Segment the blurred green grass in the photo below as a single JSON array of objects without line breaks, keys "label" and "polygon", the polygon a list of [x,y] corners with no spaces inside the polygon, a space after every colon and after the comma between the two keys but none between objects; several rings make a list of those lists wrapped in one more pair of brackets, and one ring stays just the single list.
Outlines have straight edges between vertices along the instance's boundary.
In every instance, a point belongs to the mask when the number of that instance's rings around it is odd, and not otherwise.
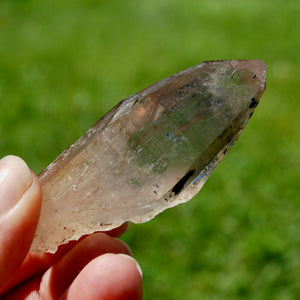
[{"label": "blurred green grass", "polygon": [[145,299],[295,299],[300,295],[299,278],[300,257],[299,182],[299,135],[299,98],[300,3],[296,0],[211,1],[173,0],[139,1],[135,0],[106,2],[89,0],[49,0],[41,1],[1,0],[0,5],[0,156],[15,154],[24,158],[35,172],[39,172],[120,100],[169,75],[205,60],[262,58],[268,66],[267,89],[253,117],[239,140],[210,178],[198,196],[188,203],[166,211],[147,224],[133,225],[123,237],[130,245],[144,272]]}]

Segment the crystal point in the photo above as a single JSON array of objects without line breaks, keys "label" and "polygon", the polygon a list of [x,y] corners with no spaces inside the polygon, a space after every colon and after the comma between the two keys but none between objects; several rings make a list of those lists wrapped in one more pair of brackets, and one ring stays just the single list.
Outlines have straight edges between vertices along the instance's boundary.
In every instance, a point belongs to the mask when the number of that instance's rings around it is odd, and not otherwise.
[{"label": "crystal point", "polygon": [[165,209],[187,201],[197,194],[210,174],[239,136],[251,116],[265,88],[266,77],[266,66],[262,60],[242,60],[204,62],[162,80],[123,100],[63,153],[39,175],[43,192],[43,201],[39,225],[31,248],[31,252],[54,252],[59,245],[92,232],[110,230],[127,221],[138,223],[146,222]]}]

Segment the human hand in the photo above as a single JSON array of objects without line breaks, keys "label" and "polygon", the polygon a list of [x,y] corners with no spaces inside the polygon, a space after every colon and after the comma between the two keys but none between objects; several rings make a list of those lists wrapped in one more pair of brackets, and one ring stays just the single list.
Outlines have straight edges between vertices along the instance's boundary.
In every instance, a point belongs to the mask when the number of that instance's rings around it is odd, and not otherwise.
[{"label": "human hand", "polygon": [[107,233],[96,233],[59,247],[58,251],[54,254],[47,253],[39,255],[28,252],[33,239],[39,218],[42,196],[40,184],[37,177],[20,158],[13,156],[8,156],[0,160],[0,299],[86,299],[128,299],[135,300],[142,299],[142,281],[140,268],[136,262],[130,255],[130,249],[125,243],[117,239],[127,228],[127,223],[122,226]]}]

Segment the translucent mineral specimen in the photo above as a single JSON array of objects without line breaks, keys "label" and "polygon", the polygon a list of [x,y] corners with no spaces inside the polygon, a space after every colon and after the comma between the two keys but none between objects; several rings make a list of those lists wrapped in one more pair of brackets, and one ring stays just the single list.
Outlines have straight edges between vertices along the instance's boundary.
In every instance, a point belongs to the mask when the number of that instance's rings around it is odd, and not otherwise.
[{"label": "translucent mineral specimen", "polygon": [[190,200],[201,188],[210,174],[239,136],[258,103],[265,88],[266,76],[266,66],[262,60],[241,60],[204,62],[162,80],[122,101],[47,167],[39,176],[43,191],[43,201],[41,215],[37,231],[31,250],[33,252],[54,252],[59,245],[88,233],[113,229],[126,221],[131,221],[137,223],[146,222],[165,209]]}]

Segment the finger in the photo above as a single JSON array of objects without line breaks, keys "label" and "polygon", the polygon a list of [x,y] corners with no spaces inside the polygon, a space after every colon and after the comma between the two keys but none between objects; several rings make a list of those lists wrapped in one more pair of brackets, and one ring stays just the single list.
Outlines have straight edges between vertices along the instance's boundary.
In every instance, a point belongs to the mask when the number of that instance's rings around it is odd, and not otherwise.
[{"label": "finger", "polygon": [[106,254],[96,258],[92,261],[83,269],[63,296],[63,299],[73,300],[80,299],[90,300],[94,299],[105,300],[139,300],[143,298],[142,283],[142,275],[140,267],[134,259],[126,255],[114,254]]},{"label": "finger", "polygon": [[[34,253],[28,253],[22,264],[7,283],[0,291],[0,295],[10,290],[20,284],[37,275],[44,273],[48,268],[54,264],[70,250],[78,242],[73,241],[66,244],[60,246],[57,252],[53,254],[51,253],[38,254]],[[16,297],[16,299],[24,299],[21,297]]]},{"label": "finger", "polygon": [[47,270],[42,279],[41,284],[41,289],[42,297],[54,299],[59,298],[70,285],[84,267],[92,260],[98,256],[107,253],[119,253],[130,254],[130,249],[125,243],[115,238],[110,237],[103,233],[96,233],[87,237],[81,241],[73,248],[60,260],[57,263]]},{"label": "finger", "polygon": [[[21,267],[22,273],[28,274],[27,278],[28,277],[33,276],[44,271],[54,264],[77,244],[87,237],[94,234],[90,234],[82,237],[76,241],[70,241],[66,244],[58,246],[58,250],[54,253],[42,253],[44,254],[29,253],[23,263]],[[129,223],[125,221],[125,223],[118,227],[112,230],[102,233],[104,233],[112,237],[118,237],[122,235],[129,227]],[[130,248],[126,245],[126,246],[130,252]]]},{"label": "finger", "polygon": [[[3,289],[0,289],[0,294],[6,292],[21,283],[34,276],[42,273],[52,266],[77,244],[89,235],[83,237],[78,241],[71,241],[66,244],[60,245],[57,250],[54,254],[50,253],[37,254],[35,253],[29,253],[26,257],[21,266],[11,279],[6,285]],[[109,231],[105,232],[108,235],[114,237],[118,237],[122,234],[127,230],[129,226],[128,221],[119,227]]]},{"label": "finger", "polygon": [[22,263],[28,252],[34,236],[38,221],[41,205],[41,189],[37,178],[22,159],[14,156],[7,156],[0,161],[0,290]]},{"label": "finger", "polygon": [[120,226],[109,231],[105,232],[103,232],[110,236],[115,237],[120,237],[123,233],[127,231],[130,225],[130,223],[128,222],[126,222],[124,223]]}]

